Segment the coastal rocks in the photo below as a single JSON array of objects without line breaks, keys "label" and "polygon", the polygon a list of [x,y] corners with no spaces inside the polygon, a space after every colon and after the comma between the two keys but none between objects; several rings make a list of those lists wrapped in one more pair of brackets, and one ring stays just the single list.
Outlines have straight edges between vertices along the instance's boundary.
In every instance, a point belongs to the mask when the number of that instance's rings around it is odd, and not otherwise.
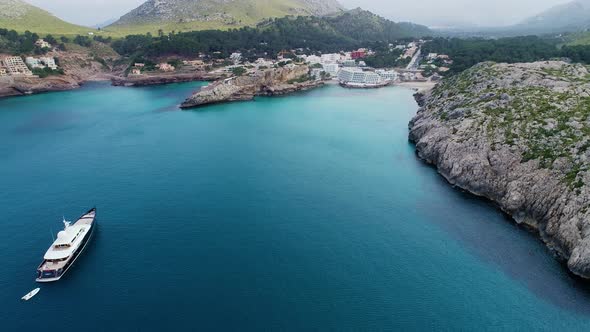
[{"label": "coastal rocks", "polygon": [[580,93],[590,91],[590,75],[585,67],[556,61],[524,64],[503,64],[483,63],[441,83],[429,93],[415,95],[421,109],[410,123],[410,140],[415,143],[418,156],[427,162],[435,165],[440,173],[453,185],[496,202],[501,209],[512,216],[517,223],[524,224],[537,231],[544,242],[558,257],[567,261],[568,268],[576,275],[590,279],[590,164],[584,156],[590,148],[590,123],[590,98]]},{"label": "coastal rocks", "polygon": [[201,89],[186,100],[181,106],[183,108],[191,108],[206,105],[224,102],[252,100],[256,96],[272,96],[288,94],[294,92],[308,90],[323,85],[322,81],[312,81],[308,80],[309,67],[305,66],[296,66],[292,68],[276,68],[263,71],[247,76],[234,77],[217,81],[210,85]]},{"label": "coastal rocks", "polygon": [[42,79],[35,77],[4,77],[0,78],[0,98],[3,97],[28,95],[38,93],[57,91],[63,91],[75,89],[80,87],[80,84],[73,78],[65,76],[55,76]]},{"label": "coastal rocks", "polygon": [[212,74],[205,72],[194,72],[192,73],[180,73],[172,74],[150,75],[146,75],[127,77],[118,76],[111,79],[112,85],[117,86],[145,86],[187,82],[196,81],[213,81],[218,79],[222,76],[216,74]]}]

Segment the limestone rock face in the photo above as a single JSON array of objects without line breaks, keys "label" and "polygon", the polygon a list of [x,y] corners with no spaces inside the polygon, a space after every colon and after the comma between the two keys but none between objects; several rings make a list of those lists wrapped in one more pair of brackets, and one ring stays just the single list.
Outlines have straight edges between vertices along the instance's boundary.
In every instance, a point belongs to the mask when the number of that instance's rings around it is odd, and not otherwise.
[{"label": "limestone rock face", "polygon": [[590,176],[588,159],[590,144],[590,75],[584,66],[557,62],[539,62],[523,64],[505,64],[483,63],[441,83],[427,94],[416,96],[420,107],[416,116],[410,123],[410,140],[414,142],[420,158],[435,165],[440,173],[452,184],[480,196],[487,197],[495,202],[518,223],[525,224],[538,231],[543,240],[559,258],[566,260],[569,268],[573,273],[584,278],[590,278]]},{"label": "limestone rock face", "polygon": [[302,78],[307,78],[309,70],[308,66],[296,66],[292,68],[276,68],[267,70],[246,76],[235,77],[219,80],[208,86],[201,89],[186,100],[181,106],[183,108],[189,108],[224,102],[251,100],[256,96],[264,95],[267,96],[280,95],[310,89],[323,84],[322,82],[314,81],[293,82]]}]

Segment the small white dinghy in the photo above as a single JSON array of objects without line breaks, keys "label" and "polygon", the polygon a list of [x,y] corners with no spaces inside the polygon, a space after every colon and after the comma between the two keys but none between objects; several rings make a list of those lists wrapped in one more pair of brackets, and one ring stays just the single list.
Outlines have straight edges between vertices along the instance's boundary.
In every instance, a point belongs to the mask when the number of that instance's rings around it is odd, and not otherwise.
[{"label": "small white dinghy", "polygon": [[35,289],[28,293],[20,299],[27,301],[36,295],[40,290],[40,288],[35,288]]}]

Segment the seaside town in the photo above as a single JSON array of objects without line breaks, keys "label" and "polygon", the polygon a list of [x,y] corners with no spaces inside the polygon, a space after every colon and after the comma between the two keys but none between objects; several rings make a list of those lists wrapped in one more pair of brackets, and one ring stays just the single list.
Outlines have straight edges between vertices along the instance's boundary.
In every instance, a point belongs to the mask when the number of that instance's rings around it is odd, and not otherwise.
[{"label": "seaside town", "polygon": [[[314,53],[304,49],[283,50],[277,54],[267,54],[263,57],[255,58],[237,51],[224,57],[220,52],[207,53],[198,53],[194,56],[145,58],[112,58],[110,64],[118,62],[122,65],[108,67],[92,53],[77,57],[75,61],[67,61],[73,53],[39,38],[35,43],[35,54],[5,55],[0,54],[0,87],[5,95],[26,94],[49,91],[66,90],[79,87],[88,78],[83,75],[95,74],[100,80],[109,79],[115,86],[141,86],[201,80],[215,82],[238,77],[259,77],[265,72],[280,69],[300,72],[298,67],[305,67],[305,72],[287,82],[274,82],[284,84],[307,83],[294,89],[279,89],[284,92],[305,90],[325,84],[337,84],[346,88],[378,88],[393,85],[407,86],[417,91],[429,88],[442,78],[453,62],[447,54],[422,54],[421,48],[428,40],[416,40],[403,43],[390,44],[387,53],[395,55],[394,66],[371,66],[372,60],[383,56],[383,49],[378,52],[367,48],[331,53]],[[92,63],[96,61],[97,70],[91,71]],[[64,67],[60,65],[60,59],[66,64],[71,64]],[[130,61],[130,65],[125,65],[124,61]],[[224,83],[232,84],[233,80]]]},{"label": "seaside town", "polygon": [[160,73],[177,73],[191,71],[207,71],[214,75],[222,77],[249,75],[254,75],[258,72],[272,68],[294,68],[300,65],[306,65],[310,67],[309,76],[313,80],[338,82],[342,87],[355,88],[375,88],[407,82],[435,82],[441,79],[443,74],[448,71],[452,61],[448,55],[431,53],[424,56],[421,52],[421,46],[427,41],[419,40],[404,44],[390,45],[391,50],[400,50],[399,59],[409,63],[404,67],[378,69],[368,66],[364,59],[375,55],[374,51],[364,48],[352,51],[323,54],[307,54],[301,49],[280,52],[275,59],[267,58],[259,58],[251,62],[245,60],[240,52],[233,52],[227,59],[219,59],[211,60],[207,54],[198,54],[197,59],[181,60],[151,64],[140,62],[133,63],[128,70],[127,77],[133,80]]}]

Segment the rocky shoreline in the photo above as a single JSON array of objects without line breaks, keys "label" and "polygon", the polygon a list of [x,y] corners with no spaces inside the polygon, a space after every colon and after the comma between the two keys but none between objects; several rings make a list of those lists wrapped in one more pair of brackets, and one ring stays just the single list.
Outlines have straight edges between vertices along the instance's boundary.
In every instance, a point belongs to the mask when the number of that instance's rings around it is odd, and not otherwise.
[{"label": "rocky shoreline", "polygon": [[80,87],[80,82],[79,82],[71,77],[65,76],[56,76],[43,79],[34,77],[2,77],[0,80],[0,98],[16,96],[22,96],[41,93],[72,90]]},{"label": "rocky shoreline", "polygon": [[166,84],[199,81],[214,81],[220,79],[222,75],[203,72],[195,72],[191,73],[179,73],[155,75],[141,75],[125,77],[120,76],[114,77],[111,80],[113,86],[125,86],[129,87],[134,86],[142,86],[161,85]]},{"label": "rocky shoreline", "polygon": [[415,95],[420,108],[410,125],[409,140],[415,143],[418,156],[426,162],[434,165],[450,184],[493,201],[519,224],[527,225],[536,232],[557,257],[567,263],[568,269],[577,276],[590,280],[590,171],[590,74],[585,67],[561,62],[541,62],[524,64],[503,64],[483,63],[436,86],[432,91]]},{"label": "rocky shoreline", "polygon": [[308,80],[309,70],[308,66],[297,66],[293,68],[275,68],[253,74],[249,76],[234,77],[226,79],[219,80],[210,85],[199,90],[181,104],[181,108],[185,109],[226,102],[253,100],[255,96],[274,96],[290,94],[296,92],[309,90],[324,85],[323,81]]},{"label": "rocky shoreline", "polygon": [[80,88],[85,82],[104,81],[110,81],[113,86],[118,86],[133,87],[169,84],[196,81],[213,81],[222,77],[218,74],[202,73],[156,75],[133,77],[116,76],[105,72],[98,72],[91,76],[85,75],[80,76],[68,74],[43,78],[35,77],[13,77],[9,76],[0,78],[0,98],[9,97],[22,96],[50,92],[55,92],[72,90]]}]

